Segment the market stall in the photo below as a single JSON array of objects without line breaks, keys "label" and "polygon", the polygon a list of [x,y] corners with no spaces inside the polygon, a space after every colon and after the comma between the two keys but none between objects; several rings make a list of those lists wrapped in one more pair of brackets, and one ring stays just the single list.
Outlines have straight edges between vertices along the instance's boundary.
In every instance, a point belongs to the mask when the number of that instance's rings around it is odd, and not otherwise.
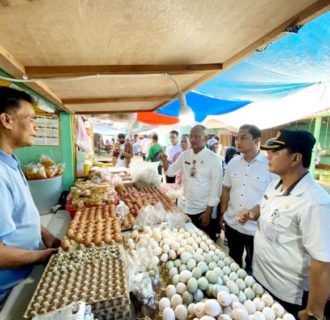
[{"label": "market stall", "polygon": [[[293,319],[257,282],[242,269],[215,243],[203,232],[196,228],[166,195],[159,188],[140,176],[135,188],[132,183],[138,178],[131,176],[129,170],[93,169],[89,176],[76,182],[72,187],[67,202],[67,209],[71,212],[61,211],[55,215],[43,216],[43,221],[62,241],[60,252],[52,257],[46,266],[37,266],[31,275],[13,290],[1,314],[9,320],[22,319],[46,319],[57,314],[58,319],[65,308],[71,307],[74,302],[82,301],[89,306],[92,313],[99,319],[202,319],[261,319],[272,320],[276,318]],[[20,297],[18,305],[14,302]]]}]

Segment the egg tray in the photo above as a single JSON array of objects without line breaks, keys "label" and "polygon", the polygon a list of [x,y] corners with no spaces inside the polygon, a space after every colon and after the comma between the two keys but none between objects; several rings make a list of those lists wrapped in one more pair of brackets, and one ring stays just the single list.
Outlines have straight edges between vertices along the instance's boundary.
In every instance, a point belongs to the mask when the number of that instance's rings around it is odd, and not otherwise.
[{"label": "egg tray", "polygon": [[115,208],[114,204],[109,206],[103,206],[96,208],[87,208],[77,211],[76,215],[69,225],[66,232],[67,239],[70,239],[70,246],[76,247],[89,247],[93,245],[99,246],[113,244],[122,242],[120,221],[115,212]]},{"label": "egg tray", "polygon": [[123,305],[115,307],[103,309],[101,310],[94,310],[93,305],[92,306],[92,310],[95,317],[96,318],[100,320],[104,319],[105,320],[109,320],[126,319],[130,319],[130,303]]},{"label": "egg tray", "polygon": [[93,312],[105,314],[111,312],[115,309],[122,315],[122,306],[129,306],[130,302],[124,262],[122,255],[122,249],[118,246],[114,245],[112,246],[97,248],[92,248],[85,251],[79,251],[60,253],[52,256],[43,274],[25,313],[24,318],[31,318],[37,315],[46,313],[80,300],[84,301],[92,306]]}]

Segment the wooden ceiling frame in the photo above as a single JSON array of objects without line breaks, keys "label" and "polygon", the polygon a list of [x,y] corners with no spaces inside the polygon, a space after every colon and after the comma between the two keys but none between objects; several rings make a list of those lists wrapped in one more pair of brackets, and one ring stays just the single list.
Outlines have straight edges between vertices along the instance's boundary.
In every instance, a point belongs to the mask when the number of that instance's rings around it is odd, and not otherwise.
[{"label": "wooden ceiling frame", "polygon": [[[81,77],[85,76],[115,74],[113,75],[134,74],[140,75],[155,74],[165,74],[173,76],[178,75],[196,74],[201,73],[201,78],[180,89],[184,93],[209,80],[250,55],[257,49],[282,36],[286,28],[293,25],[304,24],[328,10],[330,6],[330,0],[319,0],[273,29],[235,54],[225,61],[218,63],[186,65],[188,64],[172,65],[93,65],[59,66],[25,66],[21,63],[3,47],[0,44],[0,65],[5,71],[17,79],[22,79],[27,76],[31,79],[37,79],[39,81],[24,83],[29,87],[50,101],[69,113],[86,114],[96,114],[118,112],[145,112],[158,109],[177,98],[179,94],[171,95],[150,96],[120,97],[107,97],[97,98],[97,97],[61,99],[47,87],[46,83],[48,78],[69,77]],[[154,107],[143,110],[122,110],[118,111],[114,110],[109,112],[97,111],[75,112],[73,105],[101,104],[110,103],[141,102],[145,102],[162,101]],[[42,82],[38,79],[46,79]]]},{"label": "wooden ceiling frame", "polygon": [[77,77],[99,75],[107,75],[111,76],[112,74],[117,75],[125,74],[132,75],[155,74],[182,75],[197,73],[203,73],[211,71],[222,70],[222,63],[215,63],[213,64],[174,65],[107,65],[61,66],[25,66],[25,70],[28,77],[32,79],[35,78],[44,79],[62,77]]},{"label": "wooden ceiling frame", "polygon": [[[10,53],[2,46],[0,44],[0,64],[6,72],[16,79],[23,79],[26,74],[25,66],[21,63]],[[72,114],[72,110],[63,105],[62,100],[54,93],[41,81],[37,81],[35,82],[29,82],[24,84],[54,104],[60,106],[64,110]]]}]

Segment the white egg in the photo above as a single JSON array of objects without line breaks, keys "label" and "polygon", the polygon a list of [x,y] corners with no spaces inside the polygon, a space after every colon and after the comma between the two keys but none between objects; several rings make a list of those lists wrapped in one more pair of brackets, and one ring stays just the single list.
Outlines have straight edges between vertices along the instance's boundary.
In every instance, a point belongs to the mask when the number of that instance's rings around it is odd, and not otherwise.
[{"label": "white egg", "polygon": [[168,307],[166,308],[165,308],[162,315],[162,319],[165,320],[175,320],[175,314],[174,310]]},{"label": "white egg", "polygon": [[190,303],[188,306],[188,311],[189,315],[193,316],[195,313],[194,314],[195,303]]},{"label": "white egg", "polygon": [[179,305],[177,305],[175,309],[175,313],[176,319],[181,320],[186,320],[188,317],[188,311],[186,307],[187,306],[185,306],[181,304]]},{"label": "white egg", "polygon": [[183,270],[182,272],[181,270],[180,277],[180,281],[184,283],[187,283],[188,281],[192,276],[192,275],[191,271],[187,270]]},{"label": "white egg", "polygon": [[261,299],[264,303],[266,307],[268,307],[272,306],[273,302],[274,304],[274,300],[273,298],[270,294],[266,293],[261,297]]},{"label": "white egg", "polygon": [[256,308],[254,303],[250,300],[246,300],[244,303],[244,305],[246,308],[248,312],[249,315],[250,313],[250,315],[255,313],[256,312]]},{"label": "white egg", "polygon": [[194,314],[199,318],[201,318],[204,314],[205,316],[205,306],[203,302],[199,302],[195,304],[194,310]]},{"label": "white egg", "polygon": [[159,304],[159,311],[162,312],[163,312],[164,309],[171,306],[170,301],[168,298],[164,297],[160,299]]},{"label": "white egg", "polygon": [[187,290],[187,285],[184,283],[180,282],[176,285],[176,289],[177,293],[182,294]]},{"label": "white egg", "polygon": [[222,309],[219,303],[216,299],[209,299],[205,301],[204,306],[204,310],[205,314],[211,316],[215,317],[219,315],[222,311]]},{"label": "white egg", "polygon": [[249,320],[249,317],[247,311],[243,310],[245,309],[240,308],[236,308],[232,310],[231,315],[232,319],[235,320]]},{"label": "white egg", "polygon": [[231,305],[232,301],[232,298],[228,292],[224,291],[220,291],[217,296],[218,301],[220,302],[221,306],[225,307]]},{"label": "white egg", "polygon": [[176,293],[176,287],[173,285],[168,285],[166,289],[166,296],[171,299],[173,295],[174,296]]},{"label": "white egg", "polygon": [[282,319],[285,320],[295,320],[294,316],[293,315],[289,313],[285,313]]},{"label": "white egg", "polygon": [[171,298],[171,304],[172,308],[174,308],[175,310],[176,306],[177,306],[183,302],[182,299],[181,295],[177,294],[174,294]]},{"label": "white egg", "polygon": [[264,302],[260,299],[262,298],[255,298],[253,301],[253,302],[255,305],[257,311],[262,311],[265,306]]},{"label": "white egg", "polygon": [[270,309],[272,308],[266,306],[262,311],[263,315],[264,315],[266,320],[275,320],[275,314],[273,310],[274,309]]},{"label": "white egg", "polygon": [[282,318],[283,314],[284,316],[285,311],[284,307],[280,304],[277,302],[276,302],[272,305],[271,309],[272,308],[274,312],[276,317],[278,318]]},{"label": "white egg", "polygon": [[177,256],[176,252],[174,250],[170,249],[168,253],[169,257],[171,260],[175,260]]}]

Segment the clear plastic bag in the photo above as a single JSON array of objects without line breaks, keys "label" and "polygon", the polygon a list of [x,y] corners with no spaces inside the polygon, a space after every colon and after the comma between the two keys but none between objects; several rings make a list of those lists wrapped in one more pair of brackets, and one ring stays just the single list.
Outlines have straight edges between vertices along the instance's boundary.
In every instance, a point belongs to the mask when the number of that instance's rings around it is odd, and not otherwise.
[{"label": "clear plastic bag", "polygon": [[139,189],[143,187],[150,186],[159,186],[161,181],[161,177],[159,176],[158,171],[159,162],[139,162],[135,164],[132,164],[130,169],[132,180],[133,183],[135,187]]},{"label": "clear plastic bag", "polygon": [[174,206],[171,211],[166,211],[160,202],[155,206],[149,205],[144,208],[140,210],[139,214],[136,219],[135,223],[134,228],[139,229],[145,226],[153,226],[158,225],[165,224],[169,227],[179,227],[184,225],[190,219],[186,215],[181,212]]},{"label": "clear plastic bag", "polygon": [[46,168],[56,165],[55,161],[50,157],[46,155],[42,154],[40,157],[40,164],[44,166]]},{"label": "clear plastic bag", "polygon": [[45,179],[47,178],[47,173],[46,175],[45,167],[39,163],[37,164],[32,163],[30,164],[29,164],[22,168],[25,175],[28,180]]}]

